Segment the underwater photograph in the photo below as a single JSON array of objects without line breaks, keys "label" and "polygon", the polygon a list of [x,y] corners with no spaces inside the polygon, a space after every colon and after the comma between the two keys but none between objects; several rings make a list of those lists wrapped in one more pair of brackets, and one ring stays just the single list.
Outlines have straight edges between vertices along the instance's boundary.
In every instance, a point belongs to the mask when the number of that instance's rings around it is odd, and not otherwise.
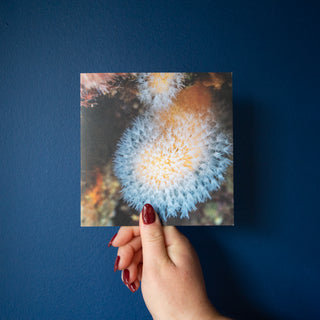
[{"label": "underwater photograph", "polygon": [[158,213],[164,225],[234,225],[233,149],[232,77],[232,73],[168,73],[80,73],[81,168],[81,226],[130,226],[139,224],[139,215],[144,204],[150,203]]}]

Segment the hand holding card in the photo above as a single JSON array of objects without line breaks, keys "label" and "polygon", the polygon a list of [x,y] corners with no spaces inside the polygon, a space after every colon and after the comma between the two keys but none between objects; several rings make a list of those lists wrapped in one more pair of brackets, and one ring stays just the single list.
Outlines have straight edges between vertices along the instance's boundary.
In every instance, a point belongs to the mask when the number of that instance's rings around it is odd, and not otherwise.
[{"label": "hand holding card", "polygon": [[119,247],[117,257],[118,262],[117,269],[122,270],[122,279],[132,293],[138,289],[141,281],[141,289],[146,305],[154,319],[226,319],[217,312],[210,302],[207,296],[201,268],[196,252],[186,237],[181,234],[175,227],[171,226],[162,227],[159,217],[150,204],[146,204],[141,211],[139,222],[139,227],[121,227],[118,234],[112,241],[112,246]]}]

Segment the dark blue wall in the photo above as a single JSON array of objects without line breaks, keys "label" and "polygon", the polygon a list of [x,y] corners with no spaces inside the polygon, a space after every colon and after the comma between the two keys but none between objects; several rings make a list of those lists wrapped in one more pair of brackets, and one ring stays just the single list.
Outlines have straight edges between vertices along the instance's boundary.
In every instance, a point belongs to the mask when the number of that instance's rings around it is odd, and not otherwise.
[{"label": "dark blue wall", "polygon": [[197,249],[203,266],[210,297],[219,310],[239,319],[320,319],[319,296],[320,281],[319,192],[319,48],[319,7],[310,1],[118,1],[51,1],[2,1],[0,7],[0,107],[0,180],[0,319],[150,319],[140,293],[131,294],[112,269],[116,251],[105,247],[116,228],[80,228],[80,163],[79,72],[174,71],[217,71],[234,73],[235,193],[236,227],[191,227],[181,228]]}]

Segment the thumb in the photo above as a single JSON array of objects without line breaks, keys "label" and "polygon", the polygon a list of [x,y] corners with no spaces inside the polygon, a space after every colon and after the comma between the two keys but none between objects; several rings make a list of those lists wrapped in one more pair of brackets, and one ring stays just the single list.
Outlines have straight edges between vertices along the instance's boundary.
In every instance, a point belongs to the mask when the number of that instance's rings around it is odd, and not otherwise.
[{"label": "thumb", "polygon": [[164,235],[161,223],[159,217],[150,204],[145,204],[140,215],[139,223],[140,233],[142,244],[143,262],[146,267],[159,264],[165,260],[168,260],[168,256],[165,244]]}]

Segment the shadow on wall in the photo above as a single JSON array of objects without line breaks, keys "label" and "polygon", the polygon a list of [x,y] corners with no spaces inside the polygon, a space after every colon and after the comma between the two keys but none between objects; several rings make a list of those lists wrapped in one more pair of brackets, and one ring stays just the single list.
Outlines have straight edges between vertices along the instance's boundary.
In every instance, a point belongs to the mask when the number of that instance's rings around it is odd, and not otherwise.
[{"label": "shadow on wall", "polygon": [[237,276],[232,274],[234,270],[226,253],[216,239],[215,234],[222,231],[226,237],[232,232],[241,230],[248,231],[248,229],[258,231],[266,231],[263,217],[258,217],[257,198],[258,194],[257,187],[258,164],[257,157],[257,148],[259,133],[259,121],[255,104],[251,101],[247,100],[241,100],[234,106],[234,172],[235,204],[235,227],[202,227],[200,231],[198,227],[180,228],[193,244],[199,256],[203,270],[208,293],[210,299],[218,310],[227,316],[238,319],[260,319],[264,320],[275,319],[261,310],[256,310],[255,306],[245,297],[245,294],[237,282]]}]

